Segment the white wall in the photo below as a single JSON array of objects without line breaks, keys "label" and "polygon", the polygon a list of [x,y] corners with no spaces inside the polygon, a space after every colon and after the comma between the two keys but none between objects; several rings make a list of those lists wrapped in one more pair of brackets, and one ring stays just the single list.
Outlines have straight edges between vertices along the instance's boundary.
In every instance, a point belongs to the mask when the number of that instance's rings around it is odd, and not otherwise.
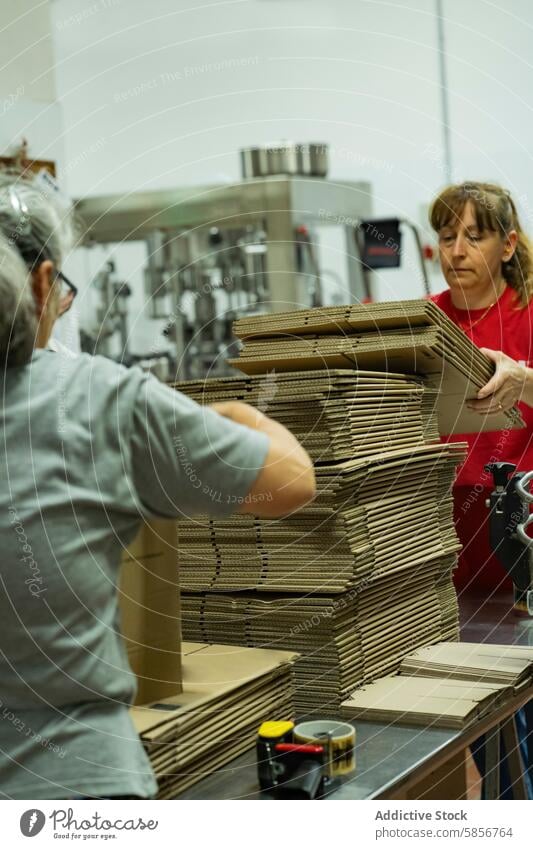
[{"label": "white wall", "polygon": [[[333,0],[329,3],[297,0],[235,0],[194,4],[187,0],[56,0],[52,3],[57,87],[67,126],[65,176],[70,194],[81,196],[238,179],[239,173],[238,148],[282,138],[324,141],[331,145],[331,177],[372,181],[375,215],[402,215],[420,222],[421,211],[444,181],[436,25],[432,0],[391,1]],[[531,109],[528,105],[533,73],[529,60],[533,13],[526,0],[514,0],[505,10],[483,0],[445,0],[454,176],[499,179],[525,199],[533,195],[533,167],[529,151]],[[379,274],[379,296],[384,298],[420,296],[413,251],[408,248],[406,269]],[[131,277],[140,307],[142,300],[140,272]],[[141,322],[136,325],[143,345],[151,334]],[[432,284],[435,291],[442,286],[437,275]]]},{"label": "white wall", "polygon": [[[52,35],[50,3],[42,0],[3,0],[0,4],[0,155],[11,155],[19,146],[24,138],[28,143],[28,154],[30,158],[54,160],[60,173],[65,171],[63,113],[61,104],[56,99],[54,42]],[[54,335],[68,339],[70,347],[77,348],[77,319],[75,309],[57,325]]]},{"label": "white wall", "polygon": [[[68,152],[72,160],[98,142],[88,168],[73,165],[69,177],[76,192],[126,191],[141,183],[145,188],[236,178],[240,174],[236,152],[242,146],[282,137],[326,140],[336,148],[331,176],[357,177],[375,173],[390,200],[389,185],[425,179],[413,168],[425,142],[438,140],[438,103],[435,95],[434,24],[432,17],[415,12],[428,2],[416,2],[414,11],[404,11],[398,3],[376,15],[376,3],[358,2],[308,3],[236,2],[200,3],[189,12],[190,0],[158,0],[150,5],[140,0],[118,1],[76,24],[70,18],[86,11],[85,0],[58,0],[53,5],[58,64],[58,85],[69,127]],[[398,165],[393,181],[387,167]]]},{"label": "white wall", "polygon": [[521,203],[521,209],[528,231],[533,232],[533,102],[531,96],[533,85],[533,5],[527,0],[515,0],[497,5],[480,2],[465,3],[460,0],[447,0],[446,5],[454,22],[447,24],[450,59],[451,117],[454,151],[454,175],[456,179],[488,179],[504,184]]},{"label": "white wall", "polygon": [[52,37],[49,3],[39,0],[2,0],[0,7],[0,153],[5,154],[20,143],[24,135],[30,144],[29,153],[37,158],[47,158],[62,161],[63,151],[63,130],[61,106],[56,102],[54,45]]},{"label": "white wall", "polygon": [[55,100],[54,53],[54,46],[51,34],[49,3],[41,0],[3,0],[0,9],[0,40],[1,54],[0,95],[9,95],[23,85],[26,97],[35,101],[48,102]]}]

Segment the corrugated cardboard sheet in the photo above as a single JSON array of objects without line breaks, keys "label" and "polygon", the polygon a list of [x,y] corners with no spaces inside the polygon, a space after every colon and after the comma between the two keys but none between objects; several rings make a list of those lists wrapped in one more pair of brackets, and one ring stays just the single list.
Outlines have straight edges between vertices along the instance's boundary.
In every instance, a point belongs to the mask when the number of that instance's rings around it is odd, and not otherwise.
[{"label": "corrugated cardboard sheet", "polygon": [[359,590],[328,596],[322,594],[301,596],[253,593],[225,594],[214,593],[184,594],[182,600],[184,634],[191,639],[260,647],[293,649],[302,656],[295,663],[295,702],[299,711],[326,712],[337,708],[356,686],[398,669],[401,659],[415,648],[444,639],[458,639],[457,600],[451,584],[451,571],[455,561],[453,555],[429,561],[361,586]]},{"label": "corrugated cardboard sheet", "polygon": [[293,719],[293,691],[291,669],[296,656],[294,652],[260,650],[231,646],[184,642],[183,647],[183,692],[149,705],[131,708],[131,717],[147,752],[159,783],[159,799],[172,798],[194,783],[230,761],[253,744],[259,725],[266,719]]},{"label": "corrugated cardboard sheet", "polygon": [[505,429],[524,426],[519,413],[516,409],[498,416],[482,417],[464,407],[466,399],[475,397],[477,392],[492,376],[495,366],[436,305],[429,301],[415,300],[305,310],[239,319],[234,326],[234,334],[245,343],[239,358],[230,361],[234,367],[247,374],[261,374],[273,369],[284,371],[350,367],[424,375],[438,392],[439,427],[441,434],[463,433]]},{"label": "corrugated cardboard sheet", "polygon": [[456,465],[465,456],[462,445],[438,445],[405,449],[334,464],[315,465],[318,495],[313,504],[282,520],[267,520],[249,515],[237,515],[224,521],[202,517],[180,521],[178,528],[182,590],[187,591],[219,591],[252,590],[303,593],[343,592],[363,581],[414,567],[421,562],[458,551],[458,543],[453,526],[451,487]]},{"label": "corrugated cardboard sheet", "polygon": [[401,674],[435,677],[445,677],[470,681],[479,681],[505,684],[517,689],[529,682],[533,674],[533,647],[529,646],[444,642],[438,645],[425,647],[405,657],[401,666]]},{"label": "corrugated cardboard sheet", "polygon": [[342,705],[340,713],[344,718],[352,720],[365,720],[390,724],[402,724],[461,729],[503,705],[513,694],[512,687],[500,684],[473,681],[453,680],[445,678],[423,678],[398,675],[388,676],[358,690]]},{"label": "corrugated cardboard sheet", "polygon": [[439,437],[437,414],[437,391],[426,386],[420,378],[390,373],[371,372],[345,368],[344,369],[285,372],[269,371],[265,376],[212,379],[200,381],[186,381],[175,384],[176,388],[203,405],[228,400],[240,400],[255,406],[290,429],[317,463],[333,462],[436,441]]}]

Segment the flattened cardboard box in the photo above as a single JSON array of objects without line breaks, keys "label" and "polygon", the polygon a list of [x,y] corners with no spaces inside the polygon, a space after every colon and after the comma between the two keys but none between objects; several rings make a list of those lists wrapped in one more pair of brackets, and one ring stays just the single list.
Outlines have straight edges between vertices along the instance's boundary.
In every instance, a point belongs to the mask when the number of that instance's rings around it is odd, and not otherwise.
[{"label": "flattened cardboard box", "polygon": [[464,401],[476,396],[478,390],[490,379],[494,366],[456,325],[433,303],[426,301],[406,301],[295,311],[289,313],[240,319],[234,325],[234,334],[245,342],[239,358],[228,361],[236,368],[248,374],[260,374],[275,368],[279,371],[339,367],[352,362],[354,367],[424,374],[439,392],[439,426],[441,434],[477,432],[520,427],[524,424],[517,409],[484,419],[468,410]]},{"label": "flattened cardboard box", "polygon": [[172,520],[154,520],[150,524],[144,523],[134,541],[125,550],[122,560],[119,601],[122,633],[131,667],[137,678],[138,689],[135,704],[142,704],[159,700],[181,692],[181,631],[176,522]]},{"label": "flattened cardboard box", "polygon": [[244,400],[263,409],[266,405],[270,416],[288,427],[308,451],[315,463],[353,458],[357,454],[374,454],[381,450],[438,440],[437,391],[424,386],[420,378],[385,373],[365,372],[345,368],[332,371],[316,370],[305,372],[270,372],[265,376],[241,378],[208,379],[204,381],[187,381],[175,384],[175,388],[200,403],[207,404],[233,396],[235,400]]},{"label": "flattened cardboard box", "polygon": [[341,705],[341,715],[347,719],[359,719],[377,722],[441,727],[446,728],[462,728],[504,704],[514,694],[511,687],[493,683],[453,680],[442,678],[419,678],[400,675],[386,677],[359,689]]},{"label": "flattened cardboard box", "polygon": [[[200,518],[194,528],[190,523],[180,523],[179,535],[182,551],[182,586],[185,591],[235,591],[256,589],[271,592],[342,592],[364,579],[415,566],[433,556],[455,553],[459,545],[451,520],[452,501],[449,493],[457,459],[463,456],[460,444],[418,447],[385,455],[382,464],[367,458],[316,469],[319,493],[313,505],[280,523],[258,520],[244,522],[240,516],[217,522]],[[344,498],[336,499],[345,475],[352,479]],[[319,504],[331,496],[337,508],[337,515]]]},{"label": "flattened cardboard box", "polygon": [[135,726],[141,737],[157,728],[170,722],[178,726],[190,717],[192,711],[197,712],[208,707],[229,693],[253,681],[259,681],[264,677],[268,678],[275,670],[292,664],[298,657],[297,653],[289,651],[278,651],[226,645],[183,642],[183,685],[181,693],[176,693],[177,698],[169,697],[157,701],[158,707],[151,705],[133,707],[130,712]]},{"label": "flattened cardboard box", "polygon": [[518,687],[531,681],[533,673],[533,647],[509,645],[445,642],[441,642],[436,645],[423,647],[405,657],[400,668],[401,673],[413,676],[442,677],[453,679],[469,680],[507,684]]},{"label": "flattened cardboard box", "polygon": [[[357,595],[349,594],[344,597],[326,597],[262,596],[257,594],[230,596],[210,592],[200,597],[183,594],[184,628],[189,638],[198,637],[214,642],[243,643],[250,645],[273,645],[296,650],[302,656],[295,664],[296,705],[301,710],[323,711],[339,705],[359,683],[396,670],[403,656],[418,646],[443,639],[443,633],[452,638],[456,636],[457,612],[437,590],[437,583],[451,584],[451,569],[455,557],[448,556],[422,565],[420,569],[407,569],[403,575],[380,579]],[[456,600],[452,587],[451,601]]]}]

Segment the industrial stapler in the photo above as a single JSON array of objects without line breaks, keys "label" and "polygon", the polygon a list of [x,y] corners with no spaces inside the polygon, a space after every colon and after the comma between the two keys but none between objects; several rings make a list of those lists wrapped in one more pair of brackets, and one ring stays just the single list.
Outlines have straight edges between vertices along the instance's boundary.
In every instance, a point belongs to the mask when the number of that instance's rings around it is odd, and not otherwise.
[{"label": "industrial stapler", "polygon": [[533,480],[533,471],[515,473],[516,466],[510,463],[498,462],[487,464],[484,469],[492,474],[495,488],[487,502],[487,506],[490,510],[489,529],[491,547],[503,567],[512,579],[514,586],[514,608],[517,613],[533,616],[533,538],[529,537],[526,530],[533,520],[529,505],[533,503],[533,496],[529,490],[530,481]]}]

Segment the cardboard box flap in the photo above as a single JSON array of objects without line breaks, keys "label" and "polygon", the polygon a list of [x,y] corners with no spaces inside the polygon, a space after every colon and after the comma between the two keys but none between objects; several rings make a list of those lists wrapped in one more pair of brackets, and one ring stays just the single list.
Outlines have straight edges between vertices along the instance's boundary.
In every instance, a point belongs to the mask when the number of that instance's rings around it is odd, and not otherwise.
[{"label": "cardboard box flap", "polygon": [[139,733],[161,724],[176,720],[182,715],[193,709],[199,709],[202,705],[210,702],[243,685],[268,674],[279,667],[293,663],[297,657],[296,652],[253,649],[239,646],[209,645],[194,644],[193,649],[184,641],[183,672],[183,692],[176,697],[171,697],[159,700],[157,708],[148,706],[136,707],[131,710],[131,716]]}]

